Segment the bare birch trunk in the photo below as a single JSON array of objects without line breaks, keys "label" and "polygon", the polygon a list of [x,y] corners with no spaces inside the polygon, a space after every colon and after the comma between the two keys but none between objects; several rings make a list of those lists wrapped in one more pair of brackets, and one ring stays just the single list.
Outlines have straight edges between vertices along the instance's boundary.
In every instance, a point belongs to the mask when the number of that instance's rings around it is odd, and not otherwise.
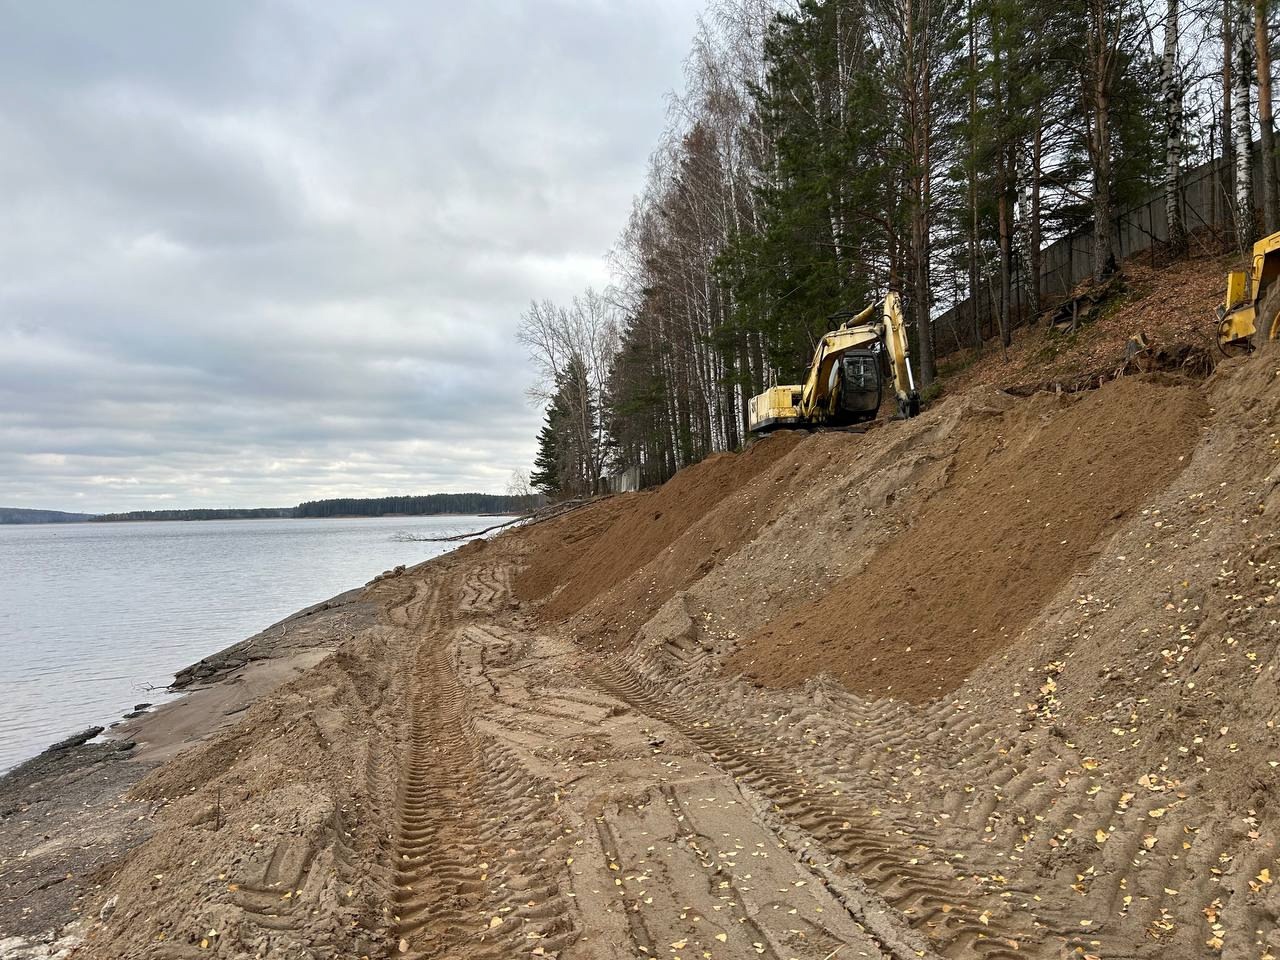
[{"label": "bare birch trunk", "polygon": [[1250,85],[1253,39],[1251,4],[1246,0],[1237,0],[1234,11],[1234,52],[1233,117],[1235,156],[1235,187],[1236,239],[1240,251],[1246,252],[1252,247],[1255,229],[1252,158],[1252,127],[1250,111]]},{"label": "bare birch trunk", "polygon": [[969,194],[970,234],[968,240],[968,276],[972,331],[975,349],[981,350],[983,340],[979,310],[979,283],[978,262],[979,216],[977,189],[976,127],[977,107],[977,66],[974,17],[972,0],[968,2],[969,92]]},{"label": "bare birch trunk", "polygon": [[1093,172],[1094,250],[1093,280],[1100,283],[1117,270],[1114,233],[1112,192],[1110,108],[1110,64],[1105,22],[1104,0],[1094,0],[1094,14],[1090,32],[1092,119],[1090,135],[1090,150]]}]

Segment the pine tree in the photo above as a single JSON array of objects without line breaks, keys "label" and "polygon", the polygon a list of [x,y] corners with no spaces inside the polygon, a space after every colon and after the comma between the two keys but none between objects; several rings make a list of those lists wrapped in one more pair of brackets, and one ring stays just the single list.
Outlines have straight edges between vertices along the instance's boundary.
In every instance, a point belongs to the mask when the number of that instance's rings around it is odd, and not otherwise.
[{"label": "pine tree", "polygon": [[545,421],[538,435],[538,451],[534,460],[534,466],[529,478],[530,486],[552,498],[556,498],[560,494],[561,484],[558,467],[557,432],[555,426],[556,412],[553,406],[548,408]]},{"label": "pine tree", "polygon": [[779,15],[765,45],[767,82],[757,93],[757,110],[775,153],[759,190],[761,223],[755,233],[738,236],[721,263],[722,274],[734,294],[740,325],[762,334],[771,364],[792,379],[804,370],[817,339],[827,330],[827,317],[839,309],[856,308],[889,284],[896,230],[887,221],[893,174],[885,158],[891,137],[884,108],[886,94],[866,10],[854,4],[805,0],[796,13]]}]

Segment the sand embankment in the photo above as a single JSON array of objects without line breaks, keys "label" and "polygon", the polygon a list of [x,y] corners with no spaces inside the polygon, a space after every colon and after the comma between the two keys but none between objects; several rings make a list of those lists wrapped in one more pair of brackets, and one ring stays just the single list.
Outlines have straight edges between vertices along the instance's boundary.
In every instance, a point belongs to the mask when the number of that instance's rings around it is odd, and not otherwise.
[{"label": "sand embankment", "polygon": [[1026,398],[978,384],[908,422],[882,423],[865,434],[781,435],[688,469],[660,489],[603,500],[563,517],[473,544],[368,587],[369,624],[341,634],[322,659],[232,715],[222,729],[148,770],[116,803],[119,819],[144,823],[123,852],[81,883],[77,957],[650,957],[773,958],[1262,957],[1280,952],[1277,668],[1279,664],[1280,356],[1266,350],[1202,379],[1153,372],[1077,393],[1039,392]]}]

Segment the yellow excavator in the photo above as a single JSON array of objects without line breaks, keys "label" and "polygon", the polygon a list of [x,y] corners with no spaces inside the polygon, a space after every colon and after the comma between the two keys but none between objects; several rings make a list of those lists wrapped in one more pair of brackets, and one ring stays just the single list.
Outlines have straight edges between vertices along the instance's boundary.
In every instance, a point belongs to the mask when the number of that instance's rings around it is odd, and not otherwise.
[{"label": "yellow excavator", "polygon": [[1257,242],[1254,246],[1250,268],[1228,272],[1225,302],[1217,308],[1217,343],[1226,355],[1238,355],[1250,352],[1254,348],[1256,339],[1280,340],[1280,231]]},{"label": "yellow excavator", "polygon": [[895,393],[900,417],[913,417],[919,414],[920,399],[911,370],[905,324],[899,294],[891,292],[882,300],[857,313],[837,314],[833,319],[844,321],[819,341],[803,384],[774,386],[751,399],[748,412],[748,430],[761,433],[777,429],[848,425],[876,418],[887,382]]}]

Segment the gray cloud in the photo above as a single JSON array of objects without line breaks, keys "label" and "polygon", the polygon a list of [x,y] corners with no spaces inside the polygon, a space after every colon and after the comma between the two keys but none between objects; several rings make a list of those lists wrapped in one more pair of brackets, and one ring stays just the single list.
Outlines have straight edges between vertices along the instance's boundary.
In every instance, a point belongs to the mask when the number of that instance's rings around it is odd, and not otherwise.
[{"label": "gray cloud", "polygon": [[621,227],[662,124],[665,91],[677,85],[698,2],[683,0],[626,4],[589,0],[510,0],[488,4],[274,0],[193,5],[139,0],[126,4],[39,4],[2,0],[0,42],[0,263],[0,504],[92,510],[289,503],[324,496],[503,488],[511,471],[530,462],[539,415],[523,398],[530,372],[512,332],[529,298],[565,298],[605,276],[601,256]]}]

